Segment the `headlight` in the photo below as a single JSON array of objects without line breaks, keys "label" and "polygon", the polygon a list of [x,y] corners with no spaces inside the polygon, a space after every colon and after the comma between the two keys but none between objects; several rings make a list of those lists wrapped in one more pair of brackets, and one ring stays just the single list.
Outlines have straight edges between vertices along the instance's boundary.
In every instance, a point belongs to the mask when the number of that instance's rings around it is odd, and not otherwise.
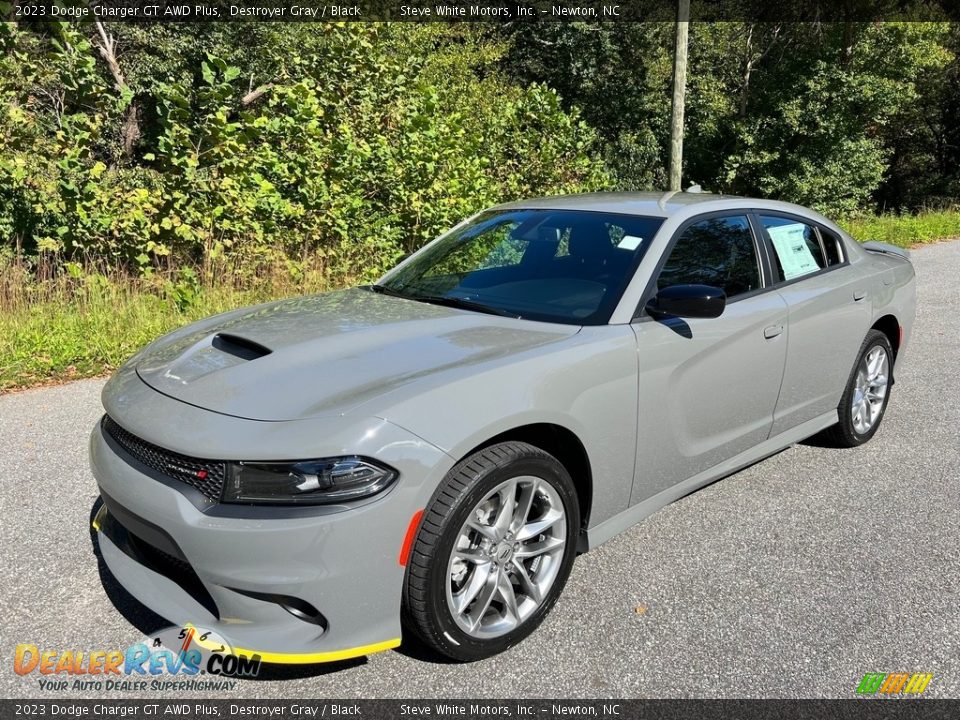
[{"label": "headlight", "polygon": [[399,474],[393,469],[359,457],[337,457],[291,463],[265,463],[241,462],[228,465],[228,472],[222,501],[232,503],[298,505],[324,504],[347,501],[370,496],[380,492],[389,486]]}]

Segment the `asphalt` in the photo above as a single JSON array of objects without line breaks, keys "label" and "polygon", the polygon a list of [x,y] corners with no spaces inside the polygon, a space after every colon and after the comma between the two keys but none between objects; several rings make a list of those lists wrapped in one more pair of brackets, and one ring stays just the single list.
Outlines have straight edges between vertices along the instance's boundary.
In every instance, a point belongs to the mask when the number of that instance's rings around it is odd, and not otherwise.
[{"label": "asphalt", "polygon": [[[248,698],[343,697],[850,697],[864,672],[931,672],[927,697],[960,697],[960,480],[960,408],[956,382],[960,354],[960,241],[925,247],[912,253],[918,276],[918,310],[913,341],[897,367],[897,382],[882,428],[868,445],[854,450],[830,449],[814,441],[798,445],[679,501],[596,550],[578,558],[566,590],[551,616],[532,637],[497,658],[469,665],[443,664],[410,647],[357,662],[271,672],[267,679],[241,682],[231,696]],[[85,650],[124,648],[142,638],[141,629],[159,621],[100,572],[87,525],[97,492],[86,462],[86,435],[102,412],[98,398],[103,381],[94,380],[0,396],[0,534],[4,571],[0,585],[0,690],[4,697],[97,697],[97,693],[41,691],[36,676],[17,676],[12,663],[16,643],[34,643],[43,648]]]}]

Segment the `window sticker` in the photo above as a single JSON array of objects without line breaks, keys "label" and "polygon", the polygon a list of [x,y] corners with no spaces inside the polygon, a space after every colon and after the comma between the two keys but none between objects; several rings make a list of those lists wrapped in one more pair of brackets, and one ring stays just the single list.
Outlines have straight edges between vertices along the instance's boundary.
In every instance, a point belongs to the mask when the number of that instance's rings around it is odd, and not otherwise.
[{"label": "window sticker", "polygon": [[643,238],[630,235],[624,235],[624,236],[617,245],[618,248],[624,249],[632,251],[637,249],[643,242]]},{"label": "window sticker", "polygon": [[784,279],[788,280],[818,271],[819,267],[805,240],[806,225],[800,223],[780,226],[767,227],[767,231],[773,243],[784,273]]}]

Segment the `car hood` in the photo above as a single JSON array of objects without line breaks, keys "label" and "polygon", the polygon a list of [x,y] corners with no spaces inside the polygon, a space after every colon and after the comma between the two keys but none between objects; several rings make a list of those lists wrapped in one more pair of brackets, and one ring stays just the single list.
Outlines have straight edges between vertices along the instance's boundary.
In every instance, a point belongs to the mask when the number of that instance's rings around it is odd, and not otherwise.
[{"label": "car hood", "polygon": [[575,335],[579,327],[505,318],[407,300],[360,288],[282,301],[232,313],[185,328],[155,342],[133,360],[138,376],[155,390],[186,403],[236,417],[269,421],[292,420],[343,413],[410,383],[439,382],[444,374],[459,373]]}]

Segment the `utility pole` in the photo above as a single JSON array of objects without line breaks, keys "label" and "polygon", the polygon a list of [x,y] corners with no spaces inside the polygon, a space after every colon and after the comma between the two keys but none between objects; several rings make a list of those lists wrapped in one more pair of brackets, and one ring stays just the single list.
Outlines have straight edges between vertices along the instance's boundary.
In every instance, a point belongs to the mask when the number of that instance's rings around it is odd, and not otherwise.
[{"label": "utility pole", "polygon": [[676,191],[681,189],[684,123],[684,114],[690,6],[690,0],[678,0],[678,5],[673,72],[673,89],[672,104],[669,179],[669,190]]}]

